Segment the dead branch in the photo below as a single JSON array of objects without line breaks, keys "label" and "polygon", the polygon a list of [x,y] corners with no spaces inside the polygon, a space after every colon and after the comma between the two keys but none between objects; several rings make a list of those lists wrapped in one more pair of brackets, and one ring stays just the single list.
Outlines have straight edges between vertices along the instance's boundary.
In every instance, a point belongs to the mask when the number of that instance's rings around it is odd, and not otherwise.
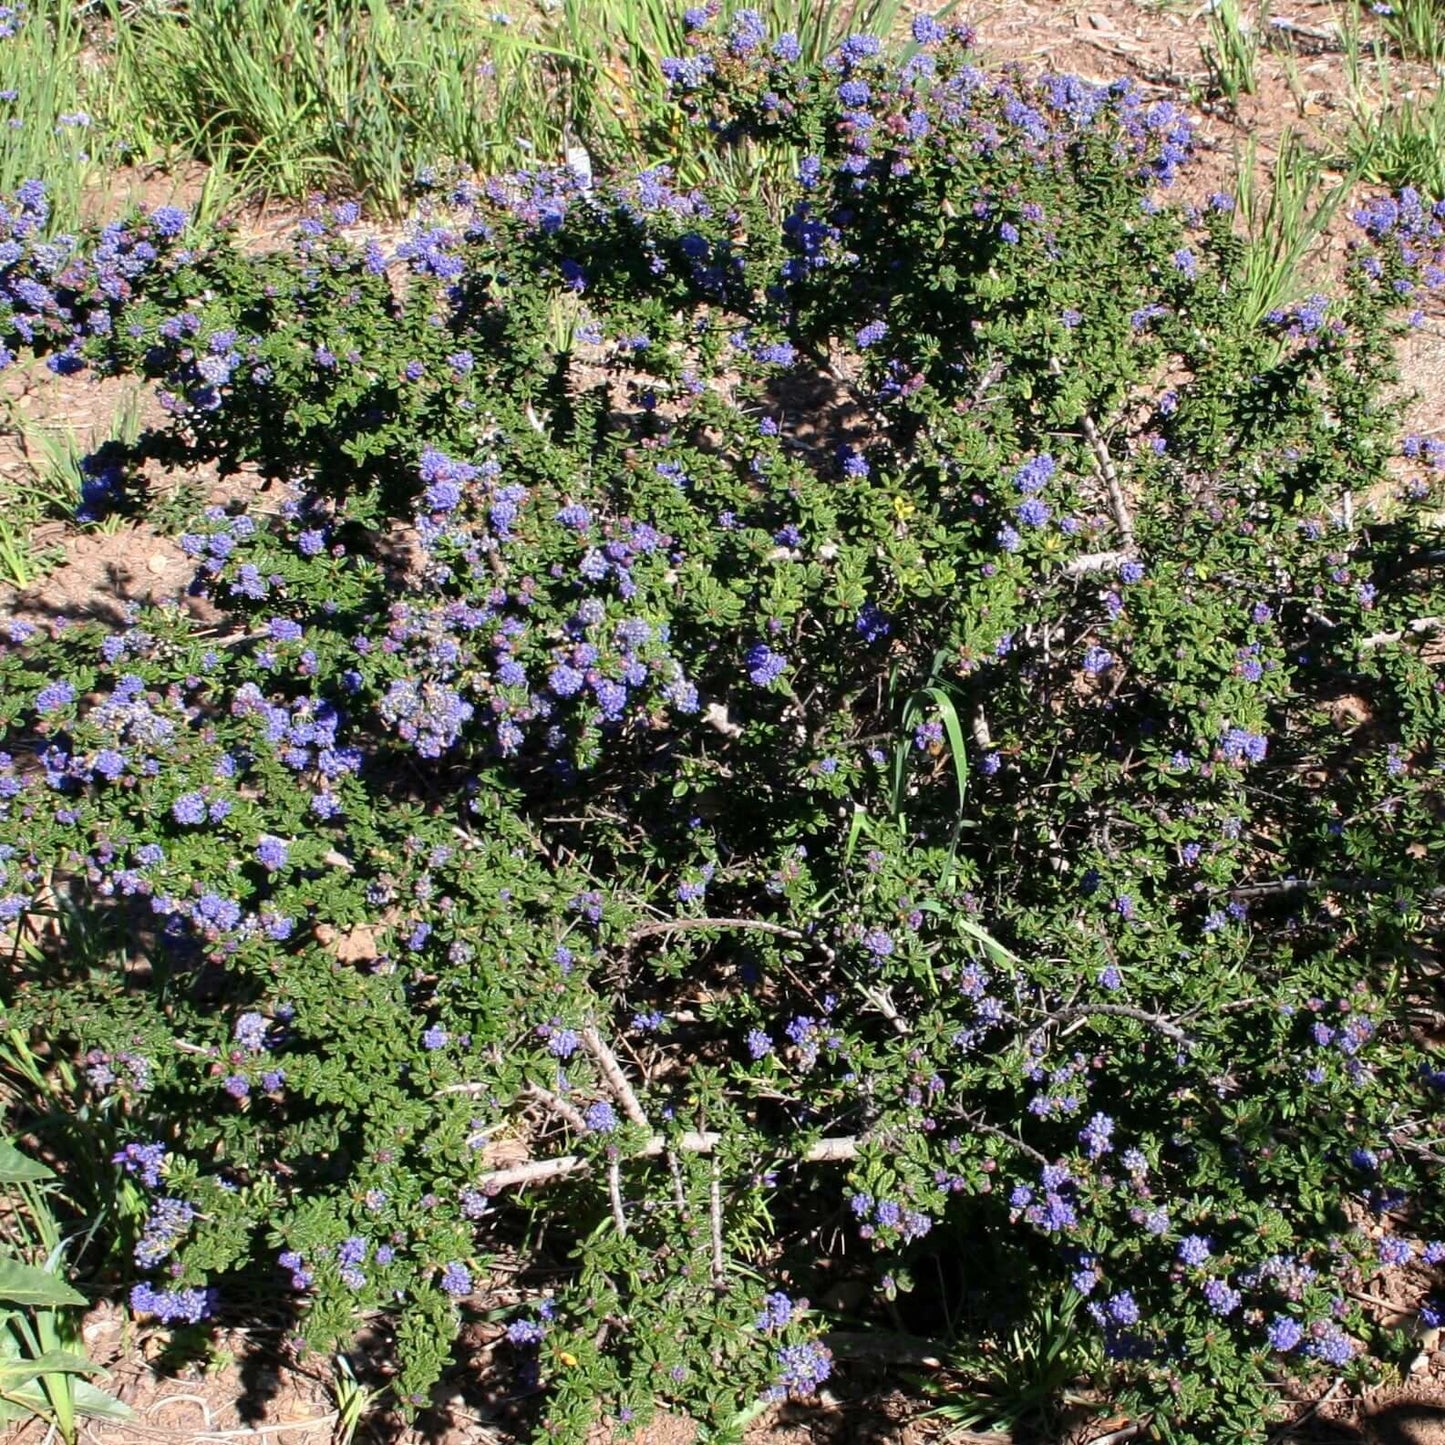
[{"label": "dead branch", "polygon": [[[1255,898],[1301,891],[1322,891],[1344,893],[1371,893],[1388,892],[1401,885],[1401,881],[1378,877],[1355,877],[1335,875],[1316,879],[1287,878],[1240,885],[1223,891],[1234,898]],[[1445,887],[1429,890],[1425,895],[1431,902],[1445,899]]]},{"label": "dead branch", "polygon": [[1312,54],[1343,50],[1345,43],[1338,29],[1327,29],[1302,25],[1282,17],[1270,17],[1261,32],[1265,45],[1270,45],[1276,37],[1284,37],[1288,41],[1301,40],[1307,42],[1303,49]]},{"label": "dead branch", "polygon": [[1087,1445],[1124,1445],[1124,1443],[1141,1437],[1148,1431],[1150,1423],[1146,1420],[1132,1422],[1091,1440]]},{"label": "dead branch", "polygon": [[647,1117],[616,1057],[594,1027],[588,1026],[581,1029],[580,1036],[584,1046],[597,1062],[605,1080],[619,1101],[629,1121],[643,1128],[651,1128]]},{"label": "dead branch", "polygon": [[608,1190],[614,1220],[620,1236],[626,1238],[627,1226],[622,1202],[619,1163],[615,1152],[609,1160],[608,1169]]},{"label": "dead branch", "polygon": [[1178,1042],[1189,1042],[1188,1036],[1179,1026],[1163,1015],[1130,1006],[1101,1003],[1087,1003],[1067,1007],[1049,1014],[1051,1019],[1059,1022],[1096,1015],[1125,1018],[1137,1021]]},{"label": "dead branch", "polygon": [[[1104,483],[1117,529],[1126,549],[1132,551],[1135,544],[1133,520],[1127,505],[1117,471],[1106,443],[1092,417],[1086,411],[1081,414],[1080,425],[1095,461],[1095,465]],[[1062,375],[1063,367],[1056,356],[1049,361],[1049,372],[1056,377]]]},{"label": "dead branch", "polygon": [[724,1285],[725,1267],[722,1216],[721,1171],[715,1155],[712,1160],[710,1187],[710,1227],[712,1258],[712,1277],[714,1286],[720,1288]]},{"label": "dead branch", "polygon": [[1042,1167],[1050,1163],[1046,1156],[1017,1137],[995,1126],[990,1125],[978,1119],[965,1116],[965,1122],[980,1132],[987,1134],[1009,1144]]},{"label": "dead branch", "polygon": [[1061,570],[1063,575],[1073,577],[1095,572],[1114,571],[1122,564],[1130,559],[1131,553],[1117,550],[1103,552],[1083,554],[1070,559]]},{"label": "dead branch", "polygon": [[1358,645],[1358,651],[1369,651],[1398,643],[1412,636],[1425,637],[1437,632],[1445,631],[1445,616],[1427,616],[1410,621],[1402,630],[1373,634],[1361,640]]},{"label": "dead branch", "polygon": [[971,735],[976,746],[985,753],[992,750],[993,743],[983,703],[978,701],[971,712],[970,725]]},{"label": "dead branch", "polygon": [[[543,1160],[533,1160],[482,1174],[475,1185],[484,1192],[495,1193],[510,1187],[522,1187],[586,1171],[591,1167],[591,1161],[579,1155],[566,1155]],[[670,1149],[710,1156],[721,1142],[721,1134],[714,1131],[688,1131],[670,1140],[660,1135],[653,1136],[630,1157],[649,1158],[665,1155]],[[803,1163],[846,1162],[856,1157],[861,1142],[857,1137],[846,1136],[821,1139],[797,1157]]]},{"label": "dead branch", "polygon": [[580,1156],[568,1155],[544,1160],[532,1160],[513,1166],[485,1173],[478,1178],[477,1187],[484,1192],[492,1194],[509,1187],[524,1187],[530,1184],[543,1182],[586,1170],[590,1162]]},{"label": "dead branch", "polygon": [[1345,1383],[1344,1376],[1338,1376],[1329,1388],[1321,1397],[1314,1401],[1295,1419],[1272,1434],[1269,1438],[1268,1445],[1279,1445],[1303,1425],[1336,1396]]},{"label": "dead branch", "polygon": [[856,1157],[860,1141],[854,1137],[836,1137],[821,1140],[803,1153],[802,1162],[810,1163],[821,1162],[846,1162]]},{"label": "dead branch", "polygon": [[877,1010],[900,1036],[905,1036],[911,1033],[911,1028],[899,1013],[888,988],[881,986],[877,988],[862,987],[860,991],[863,998]]},{"label": "dead branch", "polygon": [[533,1082],[529,1082],[522,1091],[542,1104],[550,1111],[567,1122],[577,1134],[584,1134],[590,1131],[584,1117],[576,1107],[553,1092]]},{"label": "dead branch", "polygon": [[822,952],[829,962],[835,956],[834,951],[821,941],[788,927],[763,920],[705,917],[701,918],[678,918],[640,924],[628,935],[624,946],[628,947],[645,938],[678,932],[708,928],[717,928],[758,931],[806,943]]}]

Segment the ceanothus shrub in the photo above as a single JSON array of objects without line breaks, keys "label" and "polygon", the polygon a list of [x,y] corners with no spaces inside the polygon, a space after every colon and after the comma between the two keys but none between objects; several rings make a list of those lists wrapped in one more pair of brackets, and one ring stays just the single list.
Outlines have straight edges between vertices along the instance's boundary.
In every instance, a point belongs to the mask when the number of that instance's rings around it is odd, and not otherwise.
[{"label": "ceanothus shrub", "polygon": [[[801,155],[792,193],[758,202],[679,192],[665,166],[606,185],[548,170],[458,189],[393,256],[341,237],[355,211],[317,212],[288,254],[254,258],[164,225],[125,286],[96,286],[144,226],[69,255],[64,281],[12,343],[158,379],[175,420],[157,454],[255,466],[271,482],[248,511],[212,509],[181,539],[220,624],[169,607],[137,612],[127,629],[14,627],[3,670],[0,912],[21,938],[11,1018],[83,1065],[77,1105],[121,1186],[134,1309],[175,1324],[284,1303],[306,1341],[327,1348],[378,1316],[394,1331],[397,1402],[421,1407],[467,1311],[502,1319],[501,1369],[544,1389],[546,1438],[581,1439],[598,1416],[637,1422],[666,1402],[730,1434],[757,1400],[812,1393],[835,1367],[815,1299],[849,1282],[855,1327],[884,1317],[977,1339],[1064,1297],[1103,1351],[1099,1385],[1173,1439],[1260,1438],[1284,1375],[1368,1372],[1392,1347],[1357,1310],[1358,1287],[1383,1265],[1440,1262],[1438,1181],[1426,1134],[1445,1072],[1417,1031],[1441,919],[1440,446],[1400,435],[1390,345],[1416,295],[1441,281],[1442,220],[1413,194],[1369,205],[1339,290],[1251,323],[1227,197],[1196,211],[1167,204],[1189,146],[1183,118],[1129,88],[979,70],[964,31],[923,20],[903,61],[854,39],[812,75],[742,15],[667,67],[696,124]],[[39,918],[85,920],[86,947],[49,946]]]}]

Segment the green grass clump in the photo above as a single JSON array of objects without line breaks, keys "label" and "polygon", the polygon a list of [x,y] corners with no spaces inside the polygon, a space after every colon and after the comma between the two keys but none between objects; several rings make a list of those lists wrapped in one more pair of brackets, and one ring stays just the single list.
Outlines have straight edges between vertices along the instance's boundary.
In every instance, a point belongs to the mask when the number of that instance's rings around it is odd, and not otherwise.
[{"label": "green grass clump", "polygon": [[1324,159],[1308,150],[1296,132],[1288,131],[1283,138],[1266,187],[1257,178],[1254,143],[1249,144],[1238,168],[1237,205],[1242,226],[1251,243],[1244,258],[1244,278],[1249,299],[1248,314],[1256,325],[1271,312],[1300,299],[1308,285],[1302,269],[1306,256],[1328,227],[1350,189],[1354,177],[1348,176],[1323,190]]},{"label": "green grass clump", "polygon": [[1201,48],[1210,76],[1211,90],[1236,106],[1241,96],[1254,94],[1257,87],[1257,66],[1260,47],[1260,31],[1246,16],[1239,0],[1216,0],[1208,15],[1210,40]]},{"label": "green grass clump", "polygon": [[[90,1384],[86,1377],[106,1373],[86,1357],[79,1312],[89,1301],[67,1281],[71,1239],[64,1235],[55,1205],[57,1192],[53,1171],[0,1138],[0,1269],[0,1367],[0,1422],[17,1423],[39,1419],[50,1426],[48,1438],[75,1445],[84,1418],[124,1421],[134,1416],[129,1406]],[[16,1048],[6,1048],[7,1064],[16,1059]]]},{"label": "green grass clump", "polygon": [[79,216],[83,189],[94,172],[92,118],[82,105],[82,69],[83,31],[70,0],[35,0],[26,6],[0,5],[0,188],[0,194],[10,195],[26,179],[44,180],[50,200],[49,228],[62,230],[73,226]]},{"label": "green grass clump", "polygon": [[1389,100],[1376,110],[1356,109],[1349,144],[1350,158],[1364,180],[1394,188],[1411,186],[1433,197],[1445,196],[1445,90],[1436,89],[1430,93]]},{"label": "green grass clump", "polygon": [[1440,0],[1391,0],[1390,4],[1373,10],[1379,16],[1390,39],[1404,57],[1438,67],[1445,65],[1445,4]]},{"label": "green grass clump", "polygon": [[533,50],[534,42],[449,0],[391,5],[382,0],[306,0],[283,6],[268,0],[210,0],[182,11],[152,10],[130,17],[114,8],[116,104],[126,130],[145,148],[169,147],[233,169],[243,184],[266,193],[295,197],[316,189],[357,193],[385,211],[400,211],[408,183],[425,167],[449,159],[480,170],[516,157],[516,138],[524,124],[535,143],[551,144],[560,128],[547,108],[514,81],[519,52]]},{"label": "green grass clump", "polygon": [[1358,7],[1345,14],[1344,55],[1351,124],[1345,142],[1346,158],[1360,179],[1383,186],[1415,188],[1434,197],[1445,195],[1445,99],[1438,85],[1403,91],[1391,63],[1390,49],[1407,58],[1440,67],[1445,61],[1445,4],[1440,0],[1404,0],[1375,12],[1387,33],[1367,47],[1361,33],[1362,16]]},{"label": "green grass clump", "polygon": [[100,505],[100,496],[108,494],[116,458],[137,441],[141,430],[140,389],[131,389],[116,408],[105,436],[91,451],[73,428],[64,425],[47,427],[28,422],[14,409],[0,416],[0,421],[15,435],[25,454],[27,468],[25,476],[0,483],[0,582],[23,590],[33,586],[64,559],[60,548],[37,546],[34,529],[43,521],[72,520],[93,525],[99,530],[112,533],[120,526],[121,515]]},{"label": "green grass clump", "polygon": [[[558,163],[580,144],[598,163],[635,165],[660,158],[674,159],[688,183],[719,183],[754,195],[789,158],[766,166],[758,155],[721,155],[711,136],[692,132],[669,103],[661,61],[688,52],[683,8],[669,0],[570,0],[512,17],[449,0],[307,0],[290,7],[267,0],[216,0],[175,10],[156,4],[133,13],[113,2],[115,123],[141,150],[179,152],[231,170],[246,188],[295,198],[317,190],[358,195],[378,210],[398,214],[414,181],[447,167],[491,174],[531,162]],[[887,34],[897,26],[902,0],[857,0],[838,6],[810,6],[795,0],[771,0],[759,9],[772,34],[791,33],[805,62],[815,65],[851,33]]]}]

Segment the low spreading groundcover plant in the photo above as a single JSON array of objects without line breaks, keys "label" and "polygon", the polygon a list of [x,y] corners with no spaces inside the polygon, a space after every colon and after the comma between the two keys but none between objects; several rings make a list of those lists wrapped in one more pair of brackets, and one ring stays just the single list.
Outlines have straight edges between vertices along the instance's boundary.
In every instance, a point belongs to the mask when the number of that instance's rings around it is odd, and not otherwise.
[{"label": "low spreading groundcover plant", "polygon": [[[252,464],[274,483],[249,510],[213,509],[183,540],[220,621],[142,609],[125,630],[16,624],[2,658],[1,914],[15,931],[9,1021],[85,1067],[66,1147],[114,1160],[136,1311],[179,1325],[286,1303],[302,1338],[326,1348],[372,1317],[394,1331],[397,1402],[423,1406],[463,1316],[486,1313],[520,1387],[540,1386],[546,1438],[581,1439],[598,1416],[638,1423],[665,1402],[730,1438],[757,1400],[813,1393],[834,1367],[824,1333],[849,1319],[975,1339],[1065,1299],[1106,1360],[1096,1384],[1171,1440],[1262,1439],[1285,1381],[1318,1371],[1361,1378],[1400,1351],[1356,1304],[1377,1269],[1440,1262],[1437,1161],[1428,1137],[1445,1071],[1423,1040],[1437,966],[1445,695],[1427,649],[1442,600],[1438,520],[1445,449],[1398,435],[1390,340],[1441,270],[1445,225],[1414,195],[1370,204],[1341,289],[1254,322],[1227,197],[1190,211],[1160,195],[1189,156],[1183,117],[1130,89],[977,69],[966,30],[923,19],[902,62],[858,38],[810,72],[745,12],[723,25],[690,13],[690,50],[667,67],[685,110],[718,136],[797,145],[804,155],[786,217],[673,188],[665,167],[616,183],[545,170],[458,191],[393,257],[343,238],[353,209],[318,211],[289,255],[245,257],[166,210],[75,245],[36,242],[37,189],[16,204],[0,326],[57,366],[156,377],[175,420],[160,454]],[[87,506],[124,505],[125,473],[104,469]]]}]

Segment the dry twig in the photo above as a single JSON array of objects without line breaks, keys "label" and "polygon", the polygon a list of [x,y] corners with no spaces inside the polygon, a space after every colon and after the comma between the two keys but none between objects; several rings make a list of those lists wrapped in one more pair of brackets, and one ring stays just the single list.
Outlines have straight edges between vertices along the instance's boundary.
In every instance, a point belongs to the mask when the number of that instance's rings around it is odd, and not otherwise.
[{"label": "dry twig", "polygon": [[533,1082],[529,1082],[524,1088],[522,1092],[540,1102],[550,1111],[567,1122],[577,1134],[584,1134],[588,1132],[588,1126],[584,1117],[576,1107],[553,1092]]},{"label": "dry twig", "polygon": [[[1105,441],[1092,417],[1086,411],[1081,414],[1080,425],[1106,489],[1116,526],[1127,551],[1132,552],[1135,544],[1133,520],[1126,501],[1117,471]],[[1049,361],[1050,374],[1060,377],[1063,367],[1056,356]]]},{"label": "dry twig", "polygon": [[1131,1019],[1142,1023],[1169,1038],[1179,1042],[1189,1042],[1188,1035],[1179,1026],[1163,1015],[1130,1006],[1101,1003],[1086,1003],[1067,1007],[1049,1014],[1051,1020],[1062,1021],[1096,1015]]},{"label": "dry twig", "polygon": [[620,1237],[626,1238],[627,1226],[622,1201],[620,1177],[620,1167],[615,1151],[609,1159],[608,1170],[608,1190],[614,1220]]},{"label": "dry twig", "polygon": [[626,947],[648,937],[692,930],[717,928],[758,931],[806,943],[820,951],[831,962],[835,952],[822,941],[785,926],[762,920],[731,918],[704,917],[700,918],[678,918],[640,924],[627,936]]},{"label": "dry twig", "polygon": [[1445,632],[1445,616],[1428,616],[1412,620],[1401,630],[1373,634],[1362,639],[1358,645],[1359,651],[1369,651],[1400,642],[1409,637],[1426,637],[1437,632]]},{"label": "dry twig", "polygon": [[629,1120],[640,1127],[649,1128],[649,1122],[636,1095],[611,1049],[602,1039],[595,1027],[587,1026],[581,1030],[580,1036],[584,1045],[597,1062],[604,1078],[618,1099]]},{"label": "dry twig", "polygon": [[[522,1187],[586,1171],[591,1167],[591,1161],[579,1155],[566,1155],[542,1160],[533,1160],[481,1174],[475,1186],[489,1194],[510,1187]],[[630,1157],[649,1158],[665,1155],[670,1148],[683,1152],[710,1155],[722,1140],[718,1132],[688,1131],[670,1140],[660,1135],[654,1136]],[[823,1138],[797,1157],[802,1163],[847,1162],[856,1157],[861,1141],[854,1136]]]},{"label": "dry twig", "polygon": [[721,1288],[725,1281],[725,1262],[722,1217],[721,1171],[719,1162],[714,1155],[712,1162],[710,1186],[710,1225],[712,1260],[712,1276],[714,1287]]}]

